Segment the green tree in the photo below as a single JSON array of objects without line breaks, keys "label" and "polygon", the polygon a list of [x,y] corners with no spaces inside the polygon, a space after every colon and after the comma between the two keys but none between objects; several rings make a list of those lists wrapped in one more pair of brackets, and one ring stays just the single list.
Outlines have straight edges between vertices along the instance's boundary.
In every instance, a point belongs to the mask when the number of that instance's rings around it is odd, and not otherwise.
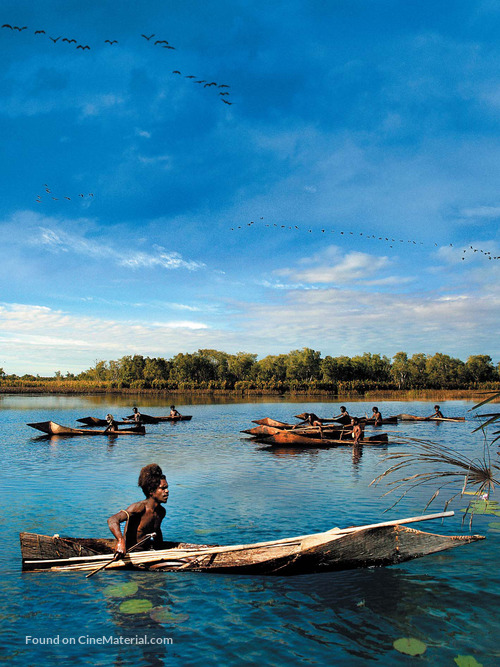
[{"label": "green tree", "polygon": [[287,379],[302,382],[310,382],[320,379],[321,359],[321,353],[305,347],[301,350],[294,350],[289,353],[286,362],[286,373]]},{"label": "green tree", "polygon": [[256,362],[254,369],[255,378],[260,381],[271,384],[272,383],[284,382],[286,379],[286,365],[287,355],[283,354],[279,355],[269,355]]},{"label": "green tree", "polygon": [[407,353],[400,351],[393,356],[390,373],[395,382],[397,382],[399,389],[403,389],[407,387],[410,377],[410,365]]},{"label": "green tree", "polygon": [[491,357],[487,355],[471,355],[468,359],[465,365],[467,371],[471,378],[475,382],[486,382],[494,380],[496,375],[494,366]]},{"label": "green tree", "polygon": [[432,387],[437,388],[449,388],[458,387],[466,379],[465,364],[460,360],[441,353],[437,353],[431,357],[427,358],[426,365],[426,369],[428,380]]},{"label": "green tree", "polygon": [[322,380],[330,383],[347,382],[356,379],[356,369],[350,358],[346,356],[332,357],[328,355],[321,361],[321,368]]}]

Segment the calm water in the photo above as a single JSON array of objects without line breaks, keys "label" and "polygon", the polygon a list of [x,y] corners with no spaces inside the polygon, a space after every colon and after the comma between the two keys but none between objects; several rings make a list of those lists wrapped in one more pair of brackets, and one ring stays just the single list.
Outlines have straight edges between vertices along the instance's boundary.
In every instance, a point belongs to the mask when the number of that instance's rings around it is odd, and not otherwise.
[{"label": "calm water", "polygon": [[[371,662],[386,666],[412,664],[415,660],[392,649],[394,639],[413,636],[427,643],[427,652],[417,660],[430,665],[454,665],[456,655],[472,655],[483,665],[500,665],[498,638],[500,583],[497,557],[500,533],[500,518],[492,515],[475,516],[472,532],[486,534],[488,540],[398,566],[286,578],[182,573],[103,572],[88,580],[83,573],[21,573],[18,531],[80,536],[107,536],[106,517],[142,497],[136,477],[144,464],[156,461],[162,466],[171,487],[163,533],[166,538],[203,543],[236,543],[260,541],[421,514],[431,493],[423,490],[411,492],[397,508],[383,514],[392,502],[381,497],[386,487],[368,487],[371,480],[385,469],[384,457],[390,449],[366,448],[358,461],[349,449],[270,452],[239,434],[256,418],[270,416],[287,421],[306,408],[326,417],[338,412],[339,403],[232,403],[177,406],[182,413],[194,415],[191,422],[150,426],[145,437],[40,439],[25,423],[47,420],[73,426],[77,417],[112,413],[117,417],[130,413],[132,404],[119,398],[18,397],[0,397],[3,504],[0,558],[2,602],[0,654],[12,665],[58,664],[63,665],[270,665],[299,664],[364,665]],[[470,453],[481,451],[481,440],[469,423],[412,423],[383,428],[391,433],[427,438]],[[454,502],[455,517],[418,525],[423,529],[456,535],[466,531],[461,522],[465,499]],[[431,402],[377,402],[384,415],[401,413],[431,414]],[[450,400],[441,404],[446,415],[466,415],[471,403]],[[155,612],[126,613],[125,600],[149,600]],[[149,645],[95,644],[101,639],[147,638]],[[166,414],[168,401],[150,401],[139,408],[150,414]],[[58,639],[59,644],[47,645],[28,643],[26,637]],[[352,414],[371,412],[371,403],[350,404]],[[151,643],[171,638],[170,646]],[[441,511],[442,500],[428,511]],[[409,449],[402,444],[391,451]]]}]

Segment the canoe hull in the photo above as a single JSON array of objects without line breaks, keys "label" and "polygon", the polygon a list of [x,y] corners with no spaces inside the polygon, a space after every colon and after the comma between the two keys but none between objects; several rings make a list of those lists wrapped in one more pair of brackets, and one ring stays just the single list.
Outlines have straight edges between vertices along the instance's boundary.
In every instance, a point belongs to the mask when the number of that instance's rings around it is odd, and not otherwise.
[{"label": "canoe hull", "polygon": [[396,417],[401,421],[422,421],[429,422],[427,421],[446,422],[465,422],[465,417],[445,418],[446,417],[439,418],[441,417],[423,417],[407,414],[401,414]]},{"label": "canoe hull", "polygon": [[[288,431],[282,431],[272,435],[264,436],[257,436],[264,444],[291,447],[300,447],[323,448],[343,446],[353,446],[353,440],[350,434],[346,434],[343,438],[339,439],[331,438],[313,438]],[[366,437],[361,440],[358,444],[372,446],[381,445],[383,446],[388,444],[388,437],[386,433],[381,433],[374,436]]]},{"label": "canoe hull", "polygon": [[[87,417],[83,418],[80,418],[75,421],[83,424],[87,426],[107,426],[108,422],[104,419],[93,417]],[[130,421],[115,421],[115,424],[120,425],[130,425]]]},{"label": "canoe hull", "polygon": [[[157,417],[148,415],[141,413],[141,422],[145,424],[157,424],[161,422],[166,422],[189,421],[192,419],[192,415],[182,415],[177,417],[163,416],[159,416]],[[134,419],[134,415],[130,415],[128,416],[123,418],[130,421]]]},{"label": "canoe hull", "polygon": [[[167,549],[131,552],[124,559],[110,563],[107,570],[123,568],[170,572],[179,571],[272,575],[294,575],[398,564],[409,560],[473,542],[484,538],[478,535],[464,536],[446,536],[423,532],[398,524],[333,531],[272,542],[221,547],[167,543]],[[91,571],[112,559],[114,540],[98,539],[58,538],[21,532],[20,537],[24,571]]]},{"label": "canoe hull", "polygon": [[145,430],[144,426],[137,426],[126,429],[121,429],[113,431],[81,429],[75,429],[70,427],[66,427],[51,421],[46,422],[32,423],[26,424],[29,426],[51,436],[59,435],[70,436],[86,436],[90,435],[94,436],[99,435],[113,436],[118,435],[141,435],[145,434]]}]

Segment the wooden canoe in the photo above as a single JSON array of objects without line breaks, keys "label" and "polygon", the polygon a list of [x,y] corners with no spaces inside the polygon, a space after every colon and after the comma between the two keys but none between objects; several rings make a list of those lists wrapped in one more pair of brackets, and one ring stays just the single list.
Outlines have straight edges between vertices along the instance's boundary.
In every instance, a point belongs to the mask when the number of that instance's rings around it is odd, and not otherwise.
[{"label": "wooden canoe", "polygon": [[335,528],[326,532],[258,543],[223,546],[192,545],[172,542],[164,543],[165,549],[131,552],[122,559],[113,560],[113,548],[115,541],[111,539],[90,539],[53,537],[21,532],[22,570],[27,571],[90,571],[109,563],[106,570],[135,569],[170,572],[174,571],[271,575],[292,575],[396,564],[484,539],[482,535],[448,536],[424,532],[407,527],[403,524],[454,515],[452,511],[436,514],[342,529]]},{"label": "wooden canoe", "polygon": [[[343,417],[338,419],[332,418],[320,418],[320,421],[324,423],[330,423],[332,422],[342,424],[350,424],[351,418],[356,418],[360,423],[369,424],[373,425],[375,422],[374,418],[366,417],[356,417],[351,416],[347,417]],[[398,416],[389,416],[391,417],[382,418],[382,420],[376,424],[397,424],[398,420]],[[306,412],[298,415],[293,415],[299,419],[306,419]]]},{"label": "wooden canoe", "polygon": [[465,422],[465,417],[459,417],[449,418],[441,417],[443,418],[437,417],[423,417],[407,414],[401,414],[396,417],[401,421],[427,421],[450,422]]},{"label": "wooden canoe", "polygon": [[294,424],[285,423],[271,418],[266,417],[258,420],[254,420],[251,422],[260,425],[274,427],[282,429],[286,429],[293,428]]},{"label": "wooden canoe", "polygon": [[52,421],[45,421],[47,422],[31,423],[27,424],[27,425],[48,435],[82,436],[95,435],[105,435],[109,436],[120,435],[130,435],[145,434],[145,427],[140,425],[125,429],[121,429],[113,431],[83,429],[77,429],[60,425]]},{"label": "wooden canoe", "polygon": [[[141,413],[141,422],[147,424],[156,424],[162,422],[167,422],[188,421],[192,419],[192,415],[181,415],[176,417],[166,416],[152,416]],[[134,414],[122,418],[130,421],[134,419]]]},{"label": "wooden canoe", "polygon": [[[103,419],[95,417],[87,417],[83,418],[78,418],[76,421],[83,424],[87,426],[107,426],[108,423],[106,419]],[[115,421],[115,424],[120,425],[129,425],[132,423],[129,421]]]},{"label": "wooden canoe", "polygon": [[[295,429],[283,429],[271,426],[259,425],[252,428],[241,431],[243,433],[256,437],[272,435],[286,431],[299,435],[306,435],[310,437],[318,438],[322,437],[321,432],[318,427],[299,427]],[[323,427],[323,437],[334,438],[344,437],[352,433],[352,429],[344,429]]]},{"label": "wooden canoe", "polygon": [[[313,438],[290,431],[282,431],[275,434],[266,436],[256,436],[263,444],[293,447],[300,447],[323,448],[343,446],[353,446],[353,440],[350,434],[346,434],[344,438]],[[381,433],[373,436],[365,437],[358,444],[371,446],[388,444],[388,434]]]}]

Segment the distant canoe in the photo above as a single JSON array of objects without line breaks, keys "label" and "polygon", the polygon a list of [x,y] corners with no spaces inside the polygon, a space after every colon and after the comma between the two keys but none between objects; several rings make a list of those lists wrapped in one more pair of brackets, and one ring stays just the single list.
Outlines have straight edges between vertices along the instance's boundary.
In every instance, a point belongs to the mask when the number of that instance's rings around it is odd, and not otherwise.
[{"label": "distant canoe", "polygon": [[450,422],[465,422],[465,417],[457,417],[451,418],[441,417],[443,418],[437,417],[423,417],[407,414],[400,414],[396,417],[401,421],[427,421]]},{"label": "distant canoe", "polygon": [[27,424],[27,425],[48,435],[86,436],[91,435],[130,435],[145,434],[145,430],[144,426],[137,426],[126,429],[121,429],[113,431],[82,429],[77,429],[63,426],[51,421],[45,421],[47,422],[31,423]]},{"label": "distant canoe", "polygon": [[[156,424],[162,422],[167,422],[188,421],[192,419],[192,415],[181,415],[176,417],[166,416],[159,416],[157,417],[148,415],[141,413],[140,416],[140,422],[147,424]],[[134,420],[134,414],[124,417],[124,419],[129,420]]]},{"label": "distant canoe", "polygon": [[166,542],[163,549],[130,552],[121,559],[115,559],[113,553],[115,540],[103,538],[76,538],[39,535],[25,532],[20,534],[23,571],[90,572],[105,564],[108,570],[140,569],[141,573],[148,571],[224,573],[262,575],[294,575],[398,564],[416,558],[484,539],[482,535],[448,536],[424,532],[402,525],[452,515],[453,511],[437,514],[403,519],[342,529],[334,528],[325,532],[257,543],[222,546],[209,546]]},{"label": "distant canoe", "polygon": [[[292,431],[282,431],[272,435],[259,437],[263,444],[275,445],[293,447],[300,447],[323,448],[343,446],[353,446],[353,440],[349,433],[343,438],[314,438],[298,434]],[[381,433],[374,436],[366,437],[359,441],[359,445],[366,445],[371,446],[388,444],[388,434]]]},{"label": "distant canoe", "polygon": [[294,425],[276,420],[271,418],[266,417],[258,420],[253,420],[252,424],[253,423],[260,425],[268,426],[283,429],[289,428],[293,428]]},{"label": "distant canoe", "polygon": [[[80,418],[76,420],[78,422],[88,426],[107,426],[108,424],[107,420],[105,419],[94,417],[87,417],[83,418]],[[115,425],[130,425],[130,421],[115,421]]]}]

